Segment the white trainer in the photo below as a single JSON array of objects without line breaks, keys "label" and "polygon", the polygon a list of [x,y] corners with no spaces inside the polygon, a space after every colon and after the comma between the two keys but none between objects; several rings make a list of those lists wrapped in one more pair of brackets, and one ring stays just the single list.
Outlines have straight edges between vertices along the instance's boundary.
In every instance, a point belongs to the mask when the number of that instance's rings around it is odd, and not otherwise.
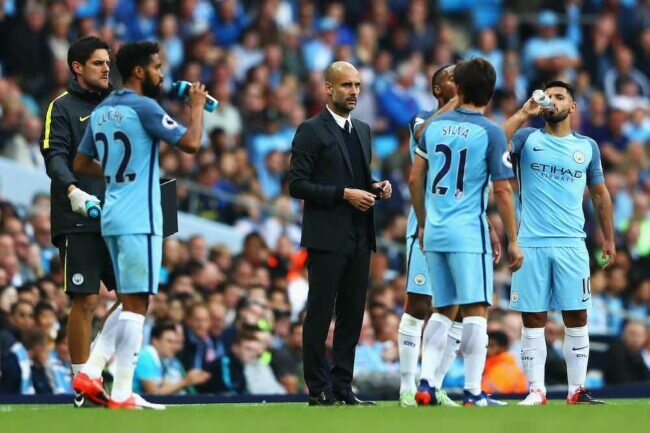
[{"label": "white trainer", "polygon": [[166,406],[161,404],[157,404],[149,402],[142,397],[138,394],[133,392],[133,396],[135,400],[137,407],[144,409],[161,410],[165,410]]},{"label": "white trainer", "polygon": [[525,406],[529,406],[546,405],[547,401],[545,392],[539,389],[531,389],[527,397],[522,401],[518,403],[518,405]]}]

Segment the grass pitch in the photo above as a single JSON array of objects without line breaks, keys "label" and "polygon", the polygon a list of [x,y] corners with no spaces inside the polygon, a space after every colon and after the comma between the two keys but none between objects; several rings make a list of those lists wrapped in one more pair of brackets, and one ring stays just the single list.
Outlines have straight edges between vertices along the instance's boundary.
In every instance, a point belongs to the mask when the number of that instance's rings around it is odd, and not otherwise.
[{"label": "grass pitch", "polygon": [[75,409],[70,406],[52,405],[22,405],[0,406],[0,433],[167,433],[176,432],[199,433],[218,432],[249,433],[335,433],[342,432],[359,433],[363,432],[376,433],[388,432],[405,433],[445,432],[458,433],[470,432],[483,433],[555,433],[574,432],[597,433],[646,433],[650,431],[650,400],[608,400],[605,406],[568,406],[562,401],[550,401],[546,407],[520,407],[514,406],[481,408],[444,408],[436,407],[400,408],[393,402],[382,402],[376,407],[309,407],[305,404],[227,404],[172,406],[165,411],[111,411],[104,409]]}]

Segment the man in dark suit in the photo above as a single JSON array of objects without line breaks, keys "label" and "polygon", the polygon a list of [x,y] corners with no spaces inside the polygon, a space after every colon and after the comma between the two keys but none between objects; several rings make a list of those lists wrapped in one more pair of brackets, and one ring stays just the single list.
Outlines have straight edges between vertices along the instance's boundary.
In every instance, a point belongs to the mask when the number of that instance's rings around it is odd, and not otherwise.
[{"label": "man in dark suit", "polygon": [[[303,356],[305,380],[310,394],[309,405],[331,405],[341,402],[352,405],[375,403],[360,401],[351,390],[355,351],[358,342],[364,310],[369,271],[370,253],[375,250],[375,237],[373,208],[376,199],[389,199],[392,191],[389,181],[376,182],[372,180],[370,171],[371,151],[371,135],[369,125],[350,117],[350,112],[356,107],[361,85],[359,72],[348,62],[334,62],[325,71],[326,108],[300,125],[293,140],[291,164],[289,174],[289,190],[292,197],[304,200],[304,212],[301,244],[308,249],[309,291],[303,333]],[[336,319],[333,346],[333,365],[330,370],[325,353],[325,342],[333,311]]]}]

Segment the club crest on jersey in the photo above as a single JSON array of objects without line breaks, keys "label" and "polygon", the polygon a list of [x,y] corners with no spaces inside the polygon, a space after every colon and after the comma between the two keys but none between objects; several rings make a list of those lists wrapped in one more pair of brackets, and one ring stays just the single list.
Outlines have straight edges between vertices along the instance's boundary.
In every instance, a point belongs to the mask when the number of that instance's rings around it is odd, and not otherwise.
[{"label": "club crest on jersey", "polygon": [[178,126],[177,122],[167,115],[164,115],[162,119],[162,123],[165,128],[168,129],[173,129],[177,127]]},{"label": "club crest on jersey", "polygon": [[506,152],[503,153],[502,158],[502,164],[508,168],[512,169],[512,162],[510,153],[506,151]]},{"label": "club crest on jersey", "polygon": [[80,273],[76,273],[72,276],[72,280],[73,284],[78,285],[79,285],[83,284],[84,280],[84,278],[82,274]]},{"label": "club crest on jersey", "polygon": [[574,151],[573,157],[576,162],[580,164],[584,163],[585,159],[585,157],[584,153],[580,151],[576,151],[575,153]]},{"label": "club crest on jersey", "polygon": [[519,297],[518,292],[514,291],[511,294],[511,302],[514,303],[518,302]]},{"label": "club crest on jersey", "polygon": [[414,283],[419,286],[420,286],[424,285],[426,281],[426,276],[425,278],[424,274],[416,274],[414,278]]}]

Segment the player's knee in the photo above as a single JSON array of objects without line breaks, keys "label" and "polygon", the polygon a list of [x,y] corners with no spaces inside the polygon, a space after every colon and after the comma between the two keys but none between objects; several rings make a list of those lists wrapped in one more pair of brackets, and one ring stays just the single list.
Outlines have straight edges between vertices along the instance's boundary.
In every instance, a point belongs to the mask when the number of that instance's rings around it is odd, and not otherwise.
[{"label": "player's knee", "polygon": [[124,311],[131,312],[138,314],[145,315],[148,307],[148,294],[135,294],[133,295],[122,295],[120,299],[122,302]]},{"label": "player's knee", "polygon": [[426,317],[430,310],[431,306],[430,299],[426,299],[425,297],[419,297],[415,298],[409,297],[406,307],[406,313],[412,316],[417,319],[422,320]]},{"label": "player's knee", "polygon": [[587,310],[579,310],[577,311],[565,311],[562,313],[565,326],[569,328],[574,328],[579,327],[586,326],[587,322]]},{"label": "player's knee", "polygon": [[545,326],[547,319],[547,312],[538,312],[536,313],[522,313],[522,319],[524,327],[529,328],[541,328]]},{"label": "player's knee", "polygon": [[76,294],[73,299],[73,309],[80,313],[84,314],[89,317],[93,317],[96,310],[98,306],[98,295],[94,294],[83,295],[81,294]]}]

